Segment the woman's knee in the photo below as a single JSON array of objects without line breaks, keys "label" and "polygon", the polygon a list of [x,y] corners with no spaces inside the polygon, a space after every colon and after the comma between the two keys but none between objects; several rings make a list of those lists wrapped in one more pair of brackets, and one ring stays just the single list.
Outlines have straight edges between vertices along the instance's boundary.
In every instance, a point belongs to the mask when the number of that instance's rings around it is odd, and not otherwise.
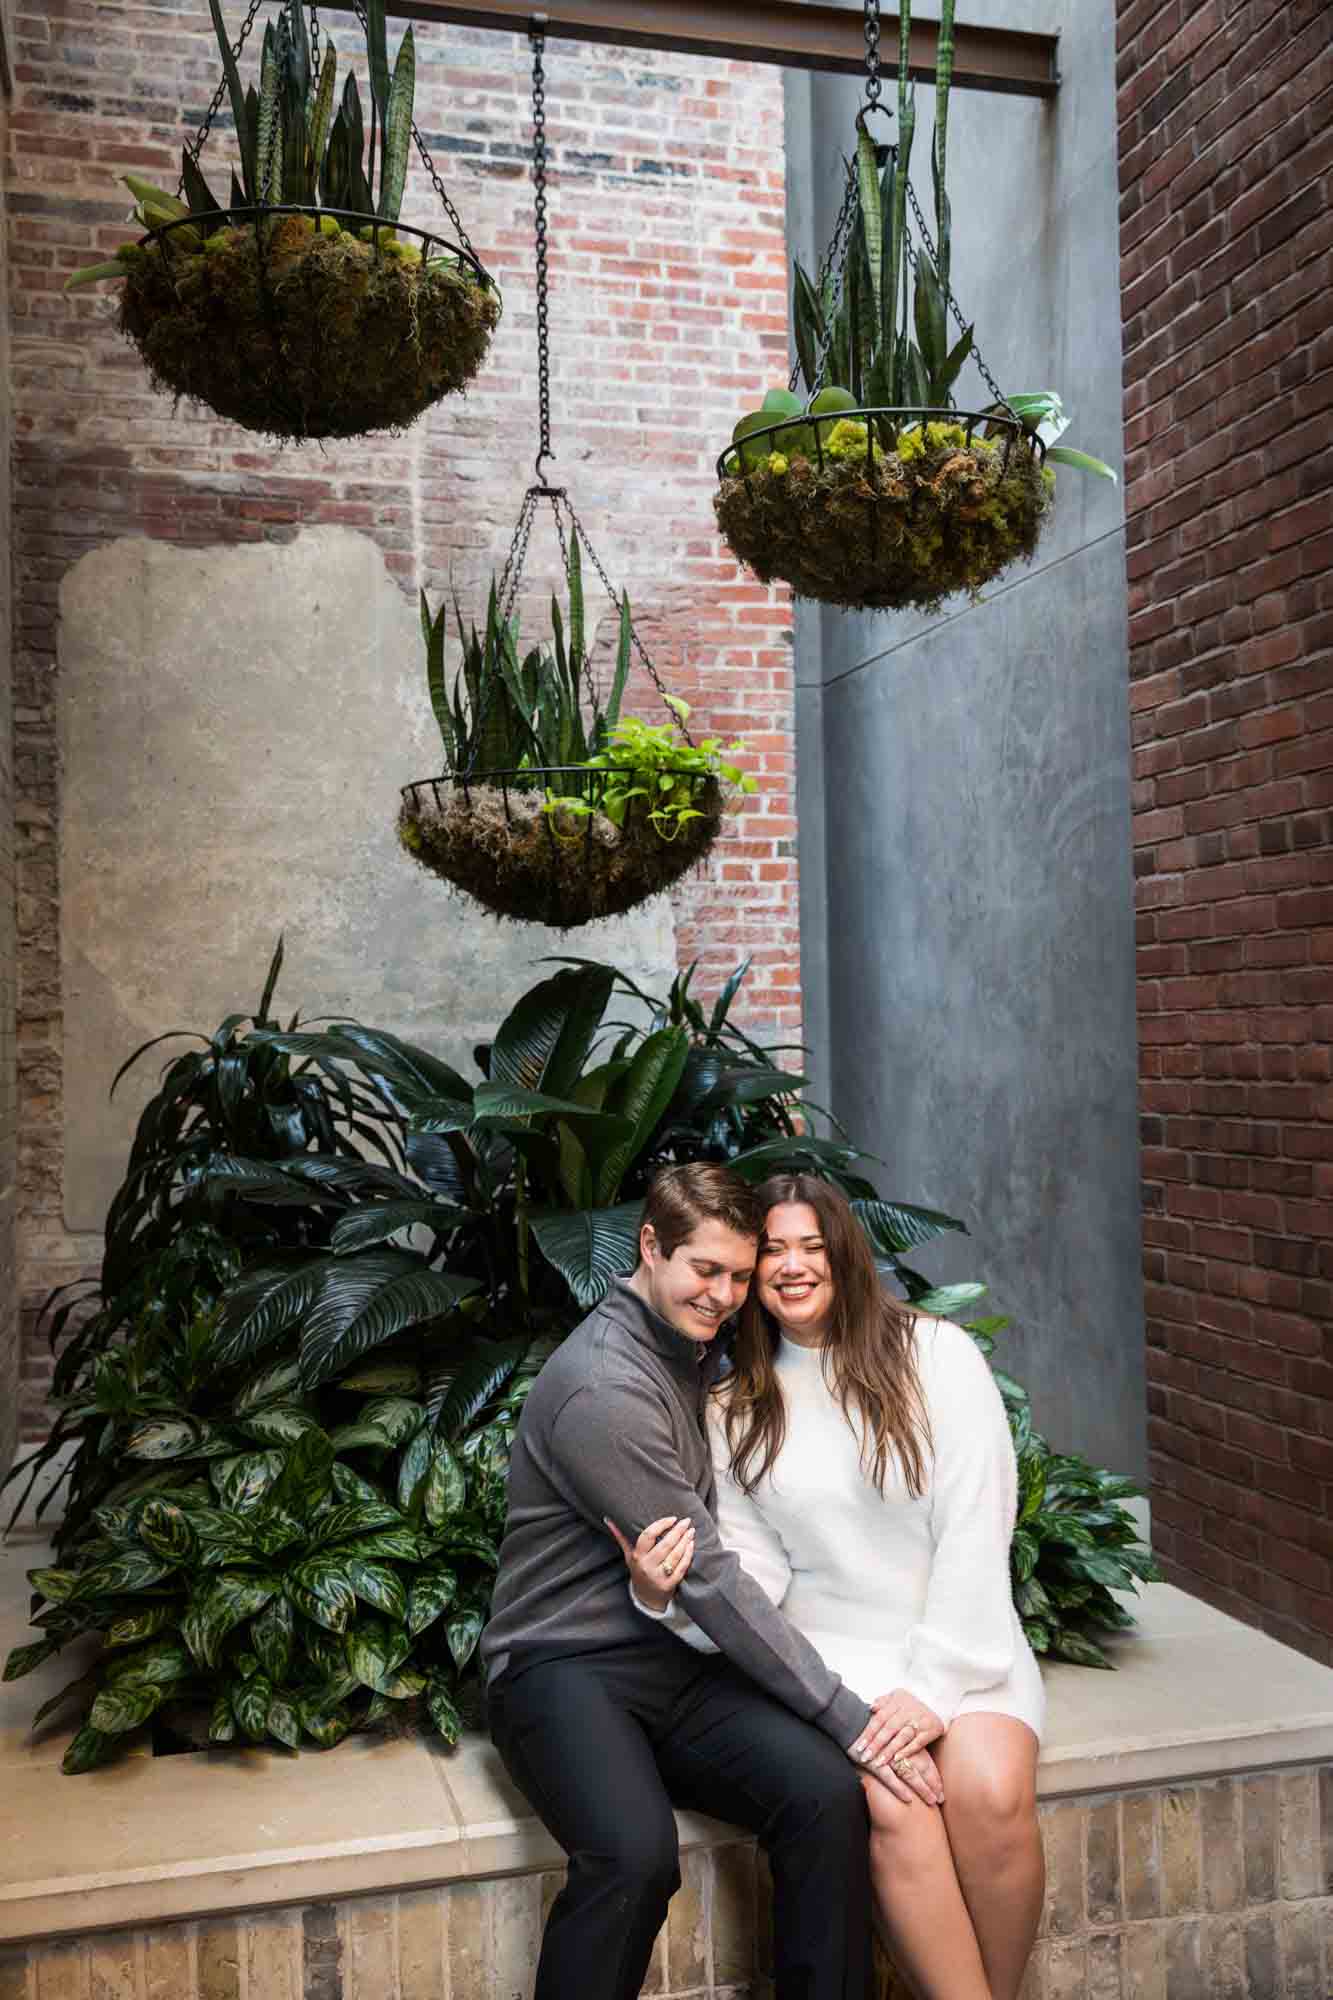
[{"label": "woman's knee", "polygon": [[953,1770],[946,1782],[945,1820],[952,1829],[996,1847],[1005,1847],[1028,1840],[1037,1822],[1035,1772],[1017,1759],[977,1759]]}]

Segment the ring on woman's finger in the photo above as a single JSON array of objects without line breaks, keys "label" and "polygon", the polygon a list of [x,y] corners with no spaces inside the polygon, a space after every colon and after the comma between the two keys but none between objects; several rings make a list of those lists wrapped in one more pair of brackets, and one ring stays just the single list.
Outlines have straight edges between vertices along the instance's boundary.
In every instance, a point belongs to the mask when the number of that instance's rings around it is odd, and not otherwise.
[{"label": "ring on woman's finger", "polygon": [[912,1777],[916,1775],[915,1767],[906,1755],[900,1754],[891,1759],[891,1766],[900,1777]]},{"label": "ring on woman's finger", "polygon": [[664,1574],[669,1575],[673,1574],[675,1565],[672,1558],[668,1557],[663,1561],[663,1568]]}]

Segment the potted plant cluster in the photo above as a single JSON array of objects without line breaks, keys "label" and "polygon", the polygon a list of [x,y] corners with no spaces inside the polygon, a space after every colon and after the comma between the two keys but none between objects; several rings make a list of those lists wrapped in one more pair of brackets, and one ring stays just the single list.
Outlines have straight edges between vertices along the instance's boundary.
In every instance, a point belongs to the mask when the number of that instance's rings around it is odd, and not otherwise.
[{"label": "potted plant cluster", "polygon": [[139,350],[155,383],[256,431],[292,439],[343,437],[408,425],[438,399],[467,385],[483,362],[500,312],[499,293],[468,246],[399,223],[414,129],[415,47],[409,26],[390,70],[383,0],[369,0],[366,24],[370,94],[368,126],[354,75],[337,95],[337,50],[326,38],[316,72],[302,0],[287,0],[264,34],[258,85],[243,89],[218,0],[210,1],[239,146],[240,169],[223,204],[205,179],[195,150],[182,153],[182,199],[135,176],[126,176],[143,238],[122,245],[113,258],[73,274],[70,287],[108,278],[123,281],[119,324]]},{"label": "potted plant cluster", "polygon": [[428,690],[444,748],[445,773],[405,787],[398,820],[399,840],[412,857],[501,916],[567,928],[622,912],[663,890],[702,859],[717,837],[727,805],[756,786],[731,759],[744,748],[709,737],[696,746],[681,733],[688,720],[688,705],[666,695],[667,720],[657,725],[620,712],[630,668],[633,633],[628,595],[619,600],[616,651],[609,690],[603,702],[593,677],[586,637],[580,540],[576,531],[568,537],[568,620],[552,596],[550,641],[521,655],[517,620],[502,609],[500,586],[492,581],[484,635],[465,629],[456,598],[453,605],[462,659],[450,687],[445,666],[447,606],[433,613],[423,592],[421,610]]},{"label": "potted plant cluster", "polygon": [[1053,503],[1056,462],[1114,477],[1103,463],[1055,443],[1068,421],[1054,392],[1005,396],[983,369],[995,399],[971,413],[955,409],[956,384],[969,357],[978,359],[971,325],[951,337],[951,217],[945,185],[948,101],[952,70],[952,0],[944,0],[939,31],[932,168],[936,237],[912,228],[909,169],[916,113],[908,69],[910,5],[901,7],[897,146],[877,148],[861,111],[838,232],[846,249],[816,282],[797,264],[792,315],[798,362],[790,387],[772,390],[739,420],[718,465],[717,518],[729,546],[763,580],[785,579],[800,596],[852,608],[935,608],[956,590],[974,594],[1017,559],[1031,559]]},{"label": "potted plant cluster", "polygon": [[[636,1257],[640,1196],[652,1170],[671,1159],[722,1159],[753,1180],[786,1166],[823,1172],[846,1188],[888,1278],[925,1310],[961,1317],[976,1307],[982,1285],[932,1286],[908,1260],[923,1243],[962,1226],[947,1215],[882,1198],[864,1174],[872,1162],[803,1099],[804,1082],[730,1022],[744,966],[705,1013],[683,973],[659,1000],[605,965],[573,960],[527,992],[476,1056],[475,1078],[391,1034],[347,1022],[314,1028],[272,1017],[280,947],[259,1006],[172,1059],[139,1122],[124,1181],[109,1211],[100,1285],[55,1304],[57,1422],[50,1437],[9,1475],[27,1481],[72,1447],[53,1563],[31,1572],[33,1639],[9,1653],[4,1678],[14,1681],[69,1647],[78,1671],[35,1719],[78,1720],[63,1766],[76,1773],[105,1762],[149,1730],[160,1749],[251,1743],[324,1749],[355,1729],[434,1729],[453,1742],[476,1700],[476,1657],[503,1528],[508,1450],[526,1391],[547,1353]],[[1019,1454],[1021,1506],[1011,1560],[1016,1598],[1034,1648],[1053,1657],[1108,1666],[1095,1635],[1131,1622],[1115,1593],[1157,1574],[1123,1503],[1133,1484],[1051,1449],[1035,1432],[1023,1388],[997,1371]],[[986,1352],[1005,1321],[967,1321]]]}]

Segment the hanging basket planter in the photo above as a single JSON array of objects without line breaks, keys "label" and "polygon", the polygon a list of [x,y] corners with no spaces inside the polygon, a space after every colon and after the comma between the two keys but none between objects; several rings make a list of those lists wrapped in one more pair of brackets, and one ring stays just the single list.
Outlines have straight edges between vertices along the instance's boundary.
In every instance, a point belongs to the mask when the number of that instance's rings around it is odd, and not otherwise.
[{"label": "hanging basket planter", "polygon": [[[495,915],[567,929],[623,913],[670,887],[708,855],[733,795],[754,791],[756,783],[728,759],[743,746],[690,738],[686,704],[667,694],[634,632],[627,595],[617,598],[595,552],[587,550],[617,616],[618,634],[610,686],[603,695],[594,678],[585,624],[582,530],[563,490],[540,485],[526,493],[503,572],[491,587],[484,633],[465,631],[457,599],[451,608],[464,648],[451,687],[445,672],[446,604],[433,613],[423,593],[421,604],[428,691],[445,752],[445,772],[403,786],[396,830],[401,847],[424,869],[471,896]],[[550,642],[521,655],[514,607],[536,510],[549,502],[564,559],[568,611],[552,598]],[[669,719],[654,725],[620,711],[635,652],[659,690]]]},{"label": "hanging basket planter", "polygon": [[616,821],[604,811],[606,786],[584,767],[500,773],[484,784],[440,778],[405,786],[397,827],[401,844],[425,869],[470,895],[495,915],[565,929],[624,913],[671,886],[706,856],[722,827],[723,797],[718,781],[683,771],[677,777],[697,815],[669,832],[651,821],[638,800]]},{"label": "hanging basket planter", "polygon": [[[228,43],[218,0],[211,0],[225,72],[197,140],[182,156],[181,198],[128,175],[143,235],[107,262],[74,274],[70,286],[105,278],[123,279],[119,327],[138,349],[155,385],[266,436],[295,440],[349,437],[405,428],[440,398],[465,387],[481,367],[501,311],[498,292],[473,250],[413,122],[415,48],[409,27],[390,74],[382,0],[356,9],[366,34],[372,96],[368,135],[355,78],[348,75],[335,113],[336,49],[307,26],[302,0],[286,0],[264,34],[259,87],[243,93],[235,59],[256,17],[259,0],[252,0],[235,51]],[[198,163],[214,112],[228,92],[240,139],[241,177],[232,176],[230,202],[219,203]],[[447,235],[399,223],[410,148],[414,138],[450,223]]]},{"label": "hanging basket planter", "polygon": [[[842,204],[817,281],[795,266],[793,327],[797,361],[787,388],[769,390],[761,407],[742,416],[717,463],[716,515],[726,542],[763,582],[786,581],[799,596],[847,608],[936,610],[954,592],[978,593],[1017,560],[1031,560],[1050,515],[1055,489],[1054,461],[1114,479],[1102,462],[1055,443],[1067,421],[1054,392],[1007,396],[986,367],[950,288],[950,209],[945,187],[948,100],[952,69],[953,0],[941,0],[931,167],[935,194],[935,237],[927,228],[908,176],[916,113],[910,76],[911,0],[899,7],[897,142],[891,147],[871,140],[867,119],[880,112],[879,6],[866,0],[867,94],[857,119]],[[971,412],[955,407],[954,387],[970,359],[992,400]]]},{"label": "hanging basket planter", "polygon": [[1016,420],[939,410],[853,408],[849,412],[779,422],[728,448],[718,460],[717,518],[728,543],[762,581],[787,580],[800,596],[851,608],[937,608],[944,597],[960,589],[974,592],[1017,558],[1031,558],[1052,496],[1053,478],[1043,467],[1044,449]]}]

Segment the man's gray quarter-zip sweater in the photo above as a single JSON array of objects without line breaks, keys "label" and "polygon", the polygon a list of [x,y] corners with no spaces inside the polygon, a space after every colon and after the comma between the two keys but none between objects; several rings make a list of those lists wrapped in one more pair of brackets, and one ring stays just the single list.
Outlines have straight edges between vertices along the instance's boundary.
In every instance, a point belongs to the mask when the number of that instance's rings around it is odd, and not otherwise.
[{"label": "man's gray quarter-zip sweater", "polygon": [[543,1368],[526,1401],[513,1447],[509,1478],[509,1510],[490,1622],[481,1644],[491,1682],[526,1657],[599,1652],[628,1644],[662,1643],[660,1629],[647,1624],[631,1603],[623,1557],[603,1522],[609,1517],[633,1540],[651,1520],[670,1515],[692,1519],[696,1532],[694,1559],[677,1595],[684,1610],[732,1663],[767,1692],[847,1748],[870,1719],[867,1704],[841,1682],[722,1544],[715,1529],[715,1479],[704,1424],[704,1399],[716,1372],[710,1351],[680,1333],[647,1305],[625,1280],[616,1280],[602,1303],[573,1331]]}]

